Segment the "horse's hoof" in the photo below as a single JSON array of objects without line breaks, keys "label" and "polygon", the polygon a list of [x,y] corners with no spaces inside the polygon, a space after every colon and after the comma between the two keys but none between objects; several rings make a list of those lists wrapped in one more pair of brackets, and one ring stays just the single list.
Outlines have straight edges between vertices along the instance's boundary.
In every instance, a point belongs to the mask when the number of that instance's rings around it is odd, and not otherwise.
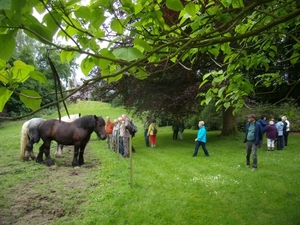
[{"label": "horse's hoof", "polygon": [[47,159],[43,162],[48,166],[56,165],[55,164],[54,160],[50,158],[51,159]]},{"label": "horse's hoof", "polygon": [[42,161],[37,158],[36,161],[36,162],[41,164],[42,163],[44,162]]},{"label": "horse's hoof", "polygon": [[79,164],[77,163],[72,163],[72,167],[73,167],[76,168],[74,167],[79,167]]}]

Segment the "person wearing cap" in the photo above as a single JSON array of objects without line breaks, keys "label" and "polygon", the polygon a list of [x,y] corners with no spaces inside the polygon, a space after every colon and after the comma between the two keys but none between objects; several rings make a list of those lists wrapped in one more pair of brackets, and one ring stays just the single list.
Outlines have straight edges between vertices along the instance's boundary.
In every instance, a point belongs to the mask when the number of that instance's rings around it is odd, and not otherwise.
[{"label": "person wearing cap", "polygon": [[244,143],[246,143],[246,166],[249,167],[250,165],[250,157],[252,151],[252,161],[253,159],[252,166],[252,170],[256,170],[257,168],[257,150],[263,135],[262,130],[261,124],[256,121],[256,117],[255,114],[251,114],[247,116],[248,121],[246,124],[245,136]]}]

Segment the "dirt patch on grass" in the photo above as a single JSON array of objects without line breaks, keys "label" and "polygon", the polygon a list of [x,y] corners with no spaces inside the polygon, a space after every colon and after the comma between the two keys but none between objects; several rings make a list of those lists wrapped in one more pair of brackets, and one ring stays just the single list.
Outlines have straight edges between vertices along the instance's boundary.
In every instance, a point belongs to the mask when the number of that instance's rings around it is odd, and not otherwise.
[{"label": "dirt patch on grass", "polygon": [[[79,206],[86,201],[84,193],[88,188],[92,188],[96,184],[91,184],[89,170],[100,165],[99,160],[93,159],[89,153],[90,152],[87,148],[84,156],[86,164],[79,168],[73,168],[71,165],[73,154],[73,147],[69,147],[64,150],[64,158],[55,159],[57,165],[49,167],[45,165],[41,170],[37,172],[37,176],[31,181],[23,181],[5,190],[5,193],[3,201],[6,205],[6,207],[1,207],[0,214],[0,225],[13,225],[36,224],[40,225],[45,224],[50,224],[54,219],[63,217],[67,215],[71,215],[76,214]],[[30,164],[37,163],[35,162],[25,162]],[[22,174],[22,176],[26,176],[26,174]]]}]

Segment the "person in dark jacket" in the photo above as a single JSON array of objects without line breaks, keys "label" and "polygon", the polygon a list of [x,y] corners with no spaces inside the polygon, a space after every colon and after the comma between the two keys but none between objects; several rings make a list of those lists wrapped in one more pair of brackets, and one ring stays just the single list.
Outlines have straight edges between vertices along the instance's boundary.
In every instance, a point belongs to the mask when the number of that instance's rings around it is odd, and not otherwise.
[{"label": "person in dark jacket", "polygon": [[[266,126],[270,124],[266,121],[267,119],[265,115],[262,115],[261,117],[257,122],[261,124],[262,130],[263,135],[264,135]],[[263,136],[260,142],[259,147],[260,149],[263,145]]]},{"label": "person in dark jacket", "polygon": [[246,143],[246,166],[249,167],[250,165],[250,156],[252,151],[252,157],[253,161],[252,166],[252,170],[256,170],[257,168],[257,150],[261,140],[262,140],[262,134],[263,136],[261,124],[256,121],[256,116],[253,114],[247,115],[248,121],[246,124],[246,129],[244,143]]},{"label": "person in dark jacket", "polygon": [[173,134],[172,138],[173,142],[175,140],[177,140],[179,129],[179,125],[178,120],[176,117],[175,119],[172,126]]},{"label": "person in dark jacket", "polygon": [[275,141],[277,137],[277,129],[275,125],[274,126],[274,121],[270,121],[269,123],[270,124],[266,126],[265,129],[267,139],[267,143],[268,151],[273,151],[275,146]]}]

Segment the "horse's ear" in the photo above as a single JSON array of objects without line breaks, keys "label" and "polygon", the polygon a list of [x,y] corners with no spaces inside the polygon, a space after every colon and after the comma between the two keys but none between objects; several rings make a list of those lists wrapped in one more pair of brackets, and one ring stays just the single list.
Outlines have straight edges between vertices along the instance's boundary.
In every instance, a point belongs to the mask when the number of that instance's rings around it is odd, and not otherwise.
[{"label": "horse's ear", "polygon": [[98,120],[98,118],[95,114],[94,116],[95,120]]},{"label": "horse's ear", "polygon": [[77,114],[80,116],[78,117],[81,117],[81,113]]}]

